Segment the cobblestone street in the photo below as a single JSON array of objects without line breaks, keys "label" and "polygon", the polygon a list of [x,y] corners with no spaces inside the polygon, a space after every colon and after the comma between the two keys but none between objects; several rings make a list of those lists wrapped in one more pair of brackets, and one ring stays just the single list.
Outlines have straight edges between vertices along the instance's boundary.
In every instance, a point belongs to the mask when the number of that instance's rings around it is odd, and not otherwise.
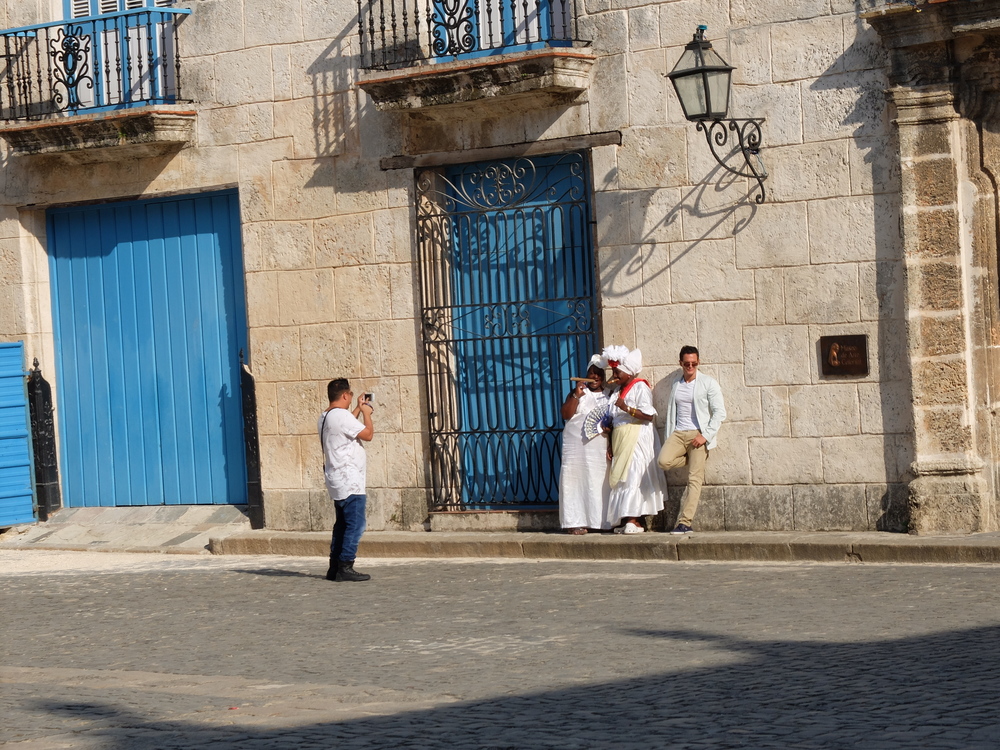
[{"label": "cobblestone street", "polygon": [[61,748],[460,748],[474,750],[556,748],[994,748],[1000,745],[1000,570],[997,566],[782,565],[459,560],[359,561],[358,568],[374,575],[368,584],[333,584],[322,579],[326,562],[317,558],[233,557],[1,551],[0,556],[2,721],[0,743],[19,750]]}]

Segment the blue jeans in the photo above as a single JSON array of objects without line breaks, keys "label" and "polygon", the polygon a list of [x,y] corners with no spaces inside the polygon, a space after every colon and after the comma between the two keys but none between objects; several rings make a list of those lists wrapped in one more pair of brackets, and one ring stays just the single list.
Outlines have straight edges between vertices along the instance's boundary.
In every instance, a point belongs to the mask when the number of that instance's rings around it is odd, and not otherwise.
[{"label": "blue jeans", "polygon": [[334,502],[336,516],[331,546],[331,560],[354,563],[359,543],[366,526],[366,494],[353,494],[342,500],[338,500]]}]

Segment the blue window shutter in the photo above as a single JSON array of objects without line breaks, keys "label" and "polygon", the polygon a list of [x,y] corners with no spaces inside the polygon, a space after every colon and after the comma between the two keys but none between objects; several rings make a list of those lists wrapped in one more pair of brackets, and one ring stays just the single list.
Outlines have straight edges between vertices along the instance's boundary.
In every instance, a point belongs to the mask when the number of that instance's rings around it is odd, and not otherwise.
[{"label": "blue window shutter", "polygon": [[174,5],[174,0],[66,0],[66,10],[69,18],[79,18],[147,7],[168,7]]},{"label": "blue window shutter", "polygon": [[34,490],[30,440],[29,413],[25,388],[23,342],[11,343],[0,343],[0,527],[33,522],[34,518]]},{"label": "blue window shutter", "polygon": [[71,18],[76,18],[85,17],[91,15],[91,0],[70,0],[68,11]]}]

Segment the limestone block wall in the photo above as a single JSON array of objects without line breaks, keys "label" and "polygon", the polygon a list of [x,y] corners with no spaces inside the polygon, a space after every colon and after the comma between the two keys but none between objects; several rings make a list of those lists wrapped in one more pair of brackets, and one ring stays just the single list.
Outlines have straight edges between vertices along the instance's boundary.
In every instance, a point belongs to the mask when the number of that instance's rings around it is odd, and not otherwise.
[{"label": "limestone block wall", "polygon": [[[698,519],[700,528],[755,529],[905,529],[905,490],[912,435],[906,365],[897,167],[885,96],[884,54],[873,31],[857,17],[853,2],[728,3],[588,2],[586,23],[602,66],[615,68],[626,82],[613,109],[623,130],[622,147],[605,147],[594,158],[605,339],[641,347],[654,383],[674,370],[682,343],[700,347],[704,369],[722,383],[730,415],[708,467],[708,485]],[[687,122],[661,74],[672,68],[698,22],[707,24],[715,49],[735,67],[731,117],[763,117],[768,200],[759,207],[747,198],[755,186],[722,171],[711,157],[703,135]],[[871,374],[862,378],[825,377],[820,373],[819,336],[867,333]],[[673,475],[668,524],[676,511],[684,479],[683,470]],[[617,42],[607,46],[603,31],[615,29]],[[653,388],[665,412],[666,387]],[[603,98],[595,82],[590,101]]]},{"label": "limestone block wall", "polygon": [[[650,379],[660,381],[675,368],[679,346],[690,342],[702,348],[706,371],[719,378],[729,400],[730,418],[710,467],[700,527],[736,529],[905,529],[906,482],[913,449],[902,280],[898,158],[886,100],[886,56],[877,37],[850,2],[732,3],[725,1],[585,0],[578,26],[597,58],[587,99],[576,106],[498,114],[450,109],[403,118],[406,151],[419,154],[447,153],[610,131],[621,132],[621,144],[592,149],[597,254],[604,340],[642,347]],[[751,199],[753,186],[719,169],[700,133],[684,119],[666,78],[698,23],[706,23],[717,50],[735,66],[732,116],[764,116],[768,202],[758,206]],[[868,377],[828,379],[820,374],[819,336],[867,333],[871,359]],[[665,522],[675,513],[684,478],[678,471]]]},{"label": "limestone block wall", "polygon": [[0,10],[0,20],[4,29],[36,24],[45,22],[59,17],[56,13],[61,13],[62,9],[60,0],[24,0],[20,2],[7,2]]},{"label": "limestone block wall", "polygon": [[[351,377],[355,391],[376,391],[378,435],[369,450],[370,528],[420,526],[426,516],[422,455],[424,451],[414,309],[409,176],[380,171],[377,158],[395,152],[391,123],[367,123],[363,137],[354,82],[358,72],[354,3],[200,0],[179,27],[183,96],[190,101],[177,107],[198,111],[195,139],[178,153],[149,159],[105,154],[79,157],[14,157],[4,144],[0,216],[0,335],[6,340],[26,339],[29,359],[37,355],[47,379],[56,381],[43,213],[46,206],[191,193],[237,186],[240,196],[249,332],[249,361],[256,377],[266,524],[277,529],[328,528],[333,524],[322,480],[315,421],[326,403],[325,385],[333,376]],[[10,27],[62,18],[61,3],[8,0],[0,4],[0,18]]]},{"label": "limestone block wall", "polygon": [[[326,381],[338,376],[350,377],[356,392],[376,392],[376,439],[368,446],[369,528],[420,526],[426,516],[423,470],[422,396],[418,375],[411,231],[412,188],[408,176],[380,170],[377,159],[394,149],[391,122],[365,120],[355,85],[358,73],[358,45],[354,4],[317,2],[275,4],[262,2],[199,4],[189,32],[188,62],[196,71],[194,100],[219,103],[199,118],[199,147],[216,152],[237,154],[243,211],[247,301],[254,372],[256,376],[266,524],[279,529],[327,528],[333,523],[323,483],[316,433],[317,412],[324,406]],[[404,499],[424,512],[404,514]],[[226,33],[234,26],[243,28],[243,36]]]},{"label": "limestone block wall", "polygon": [[[379,112],[360,88],[355,2],[323,0],[197,0],[180,30],[184,94],[198,114],[195,142],[171,157],[77,165],[55,157],[6,158],[0,216],[0,284],[23,287],[21,296],[0,302],[0,335],[28,338],[53,373],[43,218],[44,206],[238,187],[241,201],[251,364],[256,376],[266,524],[280,530],[330,527],[315,429],[328,379],[342,375],[377,395],[376,438],[369,448],[370,528],[420,528],[426,514],[426,426],[414,266],[413,169],[381,169],[380,160],[388,156],[452,154],[618,130],[622,144],[591,149],[596,250],[603,340],[643,348],[647,377],[657,384],[673,370],[681,344],[699,345],[705,370],[722,382],[730,414],[714,454],[697,523],[702,529],[902,529],[912,438],[901,283],[898,162],[885,97],[884,52],[850,0],[578,0],[580,34],[597,57],[588,93],[578,104],[545,108],[509,106],[394,114]],[[666,77],[700,22],[720,53],[735,66],[732,116],[763,116],[768,201],[756,205],[748,181],[727,175],[713,161],[702,134],[684,120]],[[857,333],[868,334],[872,371],[864,378],[826,378],[820,374],[819,336]],[[22,24],[32,2],[2,0],[0,19]],[[672,521],[684,479],[675,474],[665,523]]]}]

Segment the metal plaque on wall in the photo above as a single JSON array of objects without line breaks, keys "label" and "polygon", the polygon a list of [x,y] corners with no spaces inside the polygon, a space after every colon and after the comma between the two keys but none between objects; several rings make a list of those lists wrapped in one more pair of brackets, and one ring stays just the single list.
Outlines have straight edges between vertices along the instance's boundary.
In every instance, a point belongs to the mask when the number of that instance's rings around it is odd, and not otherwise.
[{"label": "metal plaque on wall", "polygon": [[865,375],[869,374],[867,335],[821,336],[820,343],[823,375]]}]

